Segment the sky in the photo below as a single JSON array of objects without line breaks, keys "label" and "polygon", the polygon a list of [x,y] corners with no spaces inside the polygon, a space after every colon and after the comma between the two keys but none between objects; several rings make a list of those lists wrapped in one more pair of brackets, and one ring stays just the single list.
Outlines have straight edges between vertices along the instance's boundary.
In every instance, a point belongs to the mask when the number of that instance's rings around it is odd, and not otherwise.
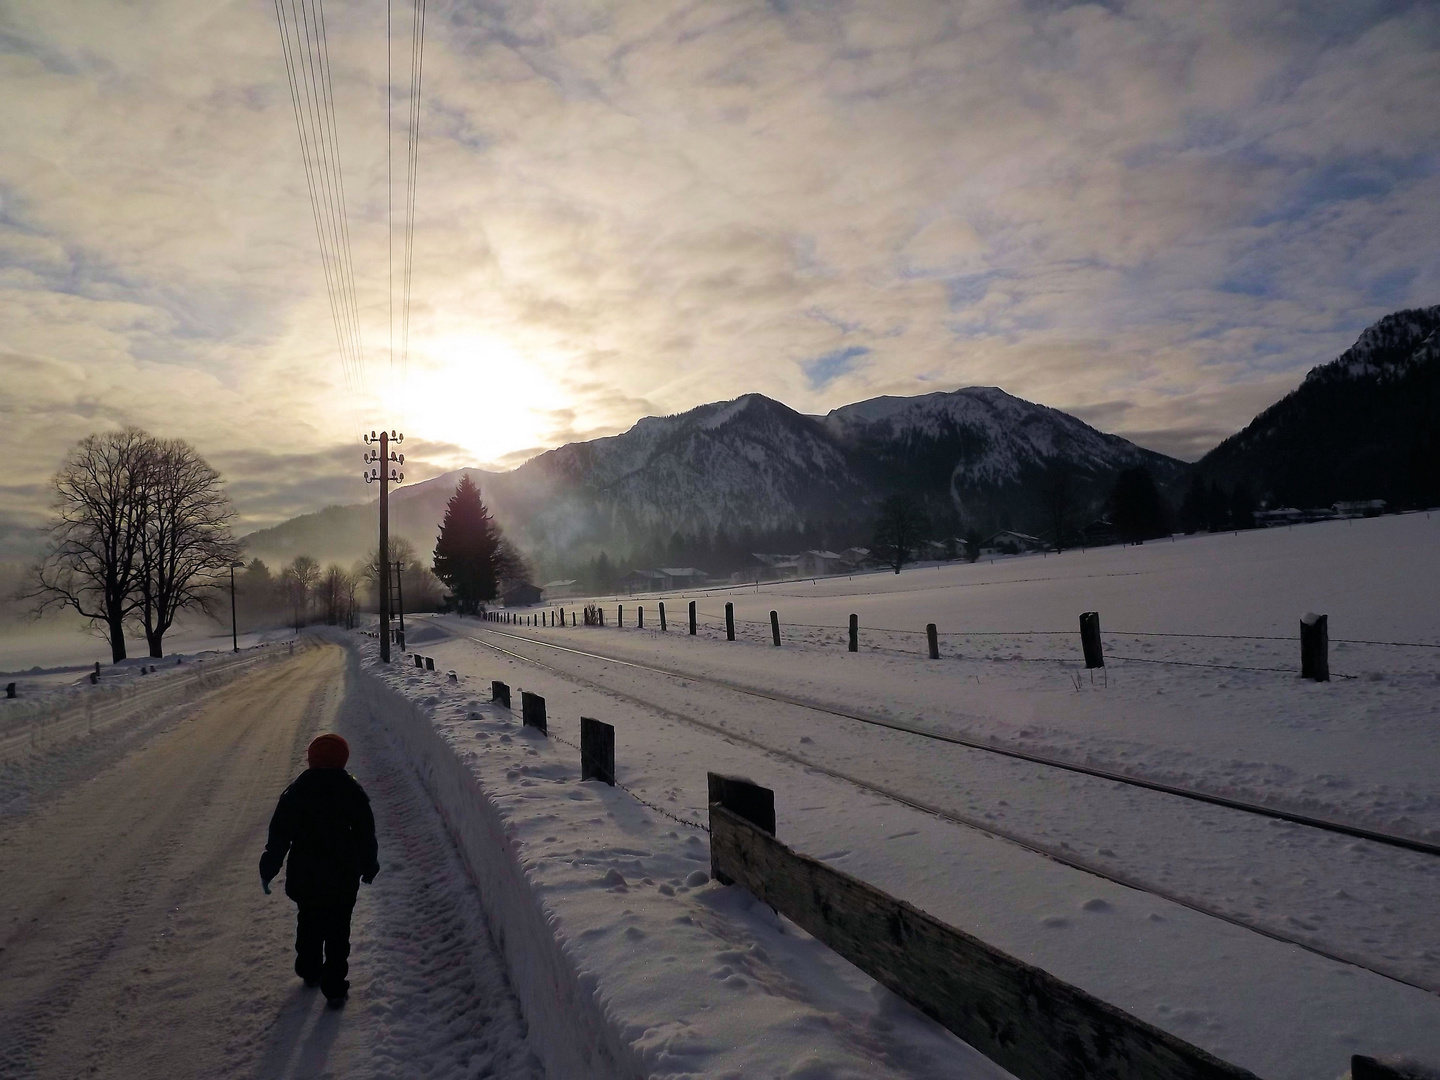
[{"label": "sky", "polygon": [[[329,0],[324,13],[354,303],[342,362],[273,2],[0,2],[0,554],[32,550],[54,472],[75,440],[129,422],[191,442],[226,475],[243,533],[331,503],[365,500],[362,431],[403,429],[411,478],[468,464],[510,468],[551,446],[626,430],[636,419],[757,391],[813,414],[869,397],[993,384],[1164,452],[1191,460],[1237,429],[1386,312],[1440,301],[1440,4],[1170,0],[1070,4],[1052,0],[485,3],[427,0],[415,180],[408,347],[403,329],[412,4],[392,5],[389,94],[385,3]],[[284,20],[307,14],[300,0],[279,0]]]}]

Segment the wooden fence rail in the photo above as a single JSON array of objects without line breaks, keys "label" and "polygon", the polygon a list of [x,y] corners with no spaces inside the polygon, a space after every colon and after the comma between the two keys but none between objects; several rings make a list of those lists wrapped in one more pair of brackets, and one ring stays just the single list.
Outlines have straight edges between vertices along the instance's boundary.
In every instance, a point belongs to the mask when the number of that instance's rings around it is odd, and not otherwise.
[{"label": "wooden fence rail", "polygon": [[1192,1045],[995,948],[858,879],[792,850],[774,837],[773,793],[744,779],[709,774],[712,876],[746,889],[1021,1080],[1255,1080],[1254,1074],[1222,1061]]}]

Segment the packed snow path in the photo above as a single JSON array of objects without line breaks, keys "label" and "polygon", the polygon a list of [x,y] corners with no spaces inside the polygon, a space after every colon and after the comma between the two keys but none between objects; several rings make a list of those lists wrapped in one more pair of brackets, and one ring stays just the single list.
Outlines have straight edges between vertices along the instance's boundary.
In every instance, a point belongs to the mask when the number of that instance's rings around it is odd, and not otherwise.
[{"label": "packed snow path", "polygon": [[[0,1076],[401,1077],[414,1075],[536,1077],[542,1072],[525,1043],[525,1027],[467,877],[429,800],[377,730],[362,700],[347,693],[343,650],[329,645],[300,650],[295,659],[254,672],[175,715],[175,722],[117,760],[96,760],[91,778],[0,822],[5,881],[0,907]],[[276,796],[301,768],[308,739],[321,729],[339,730],[352,744],[351,769],[368,789],[375,809],[383,870],[373,886],[363,888],[354,919],[350,1004],[341,1011],[328,1011],[316,991],[303,989],[291,972],[294,906],[280,894],[262,895],[255,866]]]}]

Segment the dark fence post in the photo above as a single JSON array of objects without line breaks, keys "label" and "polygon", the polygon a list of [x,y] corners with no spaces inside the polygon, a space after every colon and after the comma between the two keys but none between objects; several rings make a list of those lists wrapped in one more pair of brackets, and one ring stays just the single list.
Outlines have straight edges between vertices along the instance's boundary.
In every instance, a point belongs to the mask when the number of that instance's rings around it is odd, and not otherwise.
[{"label": "dark fence post", "polygon": [[770,619],[772,634],[773,645],[779,648],[781,644],[780,631],[777,611],[772,609],[770,612]]},{"label": "dark fence post", "polygon": [[433,657],[425,657],[425,670],[430,671],[434,671],[435,669]]},{"label": "dark fence post", "polygon": [[1083,652],[1086,669],[1103,668],[1104,662],[1099,623],[1098,612],[1083,612],[1079,617]]},{"label": "dark fence post", "polygon": [[522,691],[522,725],[528,727],[535,727],[543,734],[548,735],[545,700],[539,695],[530,692]]},{"label": "dark fence post", "polygon": [[733,602],[727,602],[725,606],[726,632],[728,641],[735,641]]},{"label": "dark fence post", "polygon": [[1330,680],[1328,661],[1328,615],[1311,612],[1302,617],[1300,630],[1301,642],[1301,677],[1319,682]]},{"label": "dark fence post", "polygon": [[491,688],[492,698],[492,702],[497,702],[503,705],[507,709],[511,708],[511,704],[510,689],[506,683],[499,681],[492,681]]},{"label": "dark fence post", "polygon": [[853,652],[858,652],[858,614],[852,613],[849,617],[849,634],[848,651]]},{"label": "dark fence post", "polygon": [[665,603],[661,600],[658,604],[660,626],[661,632],[667,632],[668,629],[667,624]]},{"label": "dark fence post", "polygon": [[936,623],[927,624],[926,630],[929,658],[933,660],[939,659],[938,635]]},{"label": "dark fence post", "polygon": [[696,635],[697,629],[696,617],[697,605],[695,601],[690,601],[688,605],[689,627],[689,634],[692,636]]},{"label": "dark fence post", "polygon": [[565,625],[565,612],[562,606],[559,610],[559,625],[563,628]]},{"label": "dark fence post", "polygon": [[616,627],[623,627],[623,605],[617,605],[617,620]]},{"label": "dark fence post", "polygon": [[17,696],[17,684],[14,682],[9,682],[6,686],[6,699],[15,699]]},{"label": "dark fence post", "polygon": [[418,654],[414,654],[414,666],[417,668],[423,668],[423,661],[422,657]]},{"label": "dark fence post", "polygon": [[593,719],[581,716],[581,780],[598,779],[614,786],[614,726]]},{"label": "dark fence post", "polygon": [[[774,792],[742,777],[707,772],[708,800],[711,806],[718,805],[736,814],[771,836],[775,835],[776,822],[774,806]],[[711,876],[722,885],[732,884],[734,880],[719,872],[716,856],[712,853]]]},{"label": "dark fence post", "polygon": [[637,629],[644,629],[644,622],[643,605],[637,606]]}]

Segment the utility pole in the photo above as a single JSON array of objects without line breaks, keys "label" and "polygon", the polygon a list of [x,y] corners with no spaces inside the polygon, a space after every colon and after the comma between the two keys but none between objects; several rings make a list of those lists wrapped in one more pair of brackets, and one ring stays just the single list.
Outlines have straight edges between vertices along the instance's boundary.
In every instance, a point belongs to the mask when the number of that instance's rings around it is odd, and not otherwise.
[{"label": "utility pole", "polygon": [[402,653],[405,649],[405,638],[403,592],[402,576],[403,564],[398,559],[395,563],[396,585],[396,604],[399,626],[398,644]]},{"label": "utility pole", "polygon": [[365,473],[366,484],[378,481],[380,485],[379,516],[379,547],[377,561],[379,574],[380,634],[381,660],[387,663],[391,661],[390,612],[388,485],[404,481],[404,474],[391,467],[404,463],[404,456],[395,454],[390,448],[391,443],[403,443],[403,434],[381,431],[377,436],[374,431],[364,438],[367,445],[378,445],[378,449],[367,452],[364,459],[367,465],[378,463],[378,467]]},{"label": "utility pole", "polygon": [[234,570],[238,568],[243,568],[245,564],[239,561],[232,561],[229,566],[230,576],[230,592],[232,619],[232,651],[238,653],[238,639],[236,613]]}]

